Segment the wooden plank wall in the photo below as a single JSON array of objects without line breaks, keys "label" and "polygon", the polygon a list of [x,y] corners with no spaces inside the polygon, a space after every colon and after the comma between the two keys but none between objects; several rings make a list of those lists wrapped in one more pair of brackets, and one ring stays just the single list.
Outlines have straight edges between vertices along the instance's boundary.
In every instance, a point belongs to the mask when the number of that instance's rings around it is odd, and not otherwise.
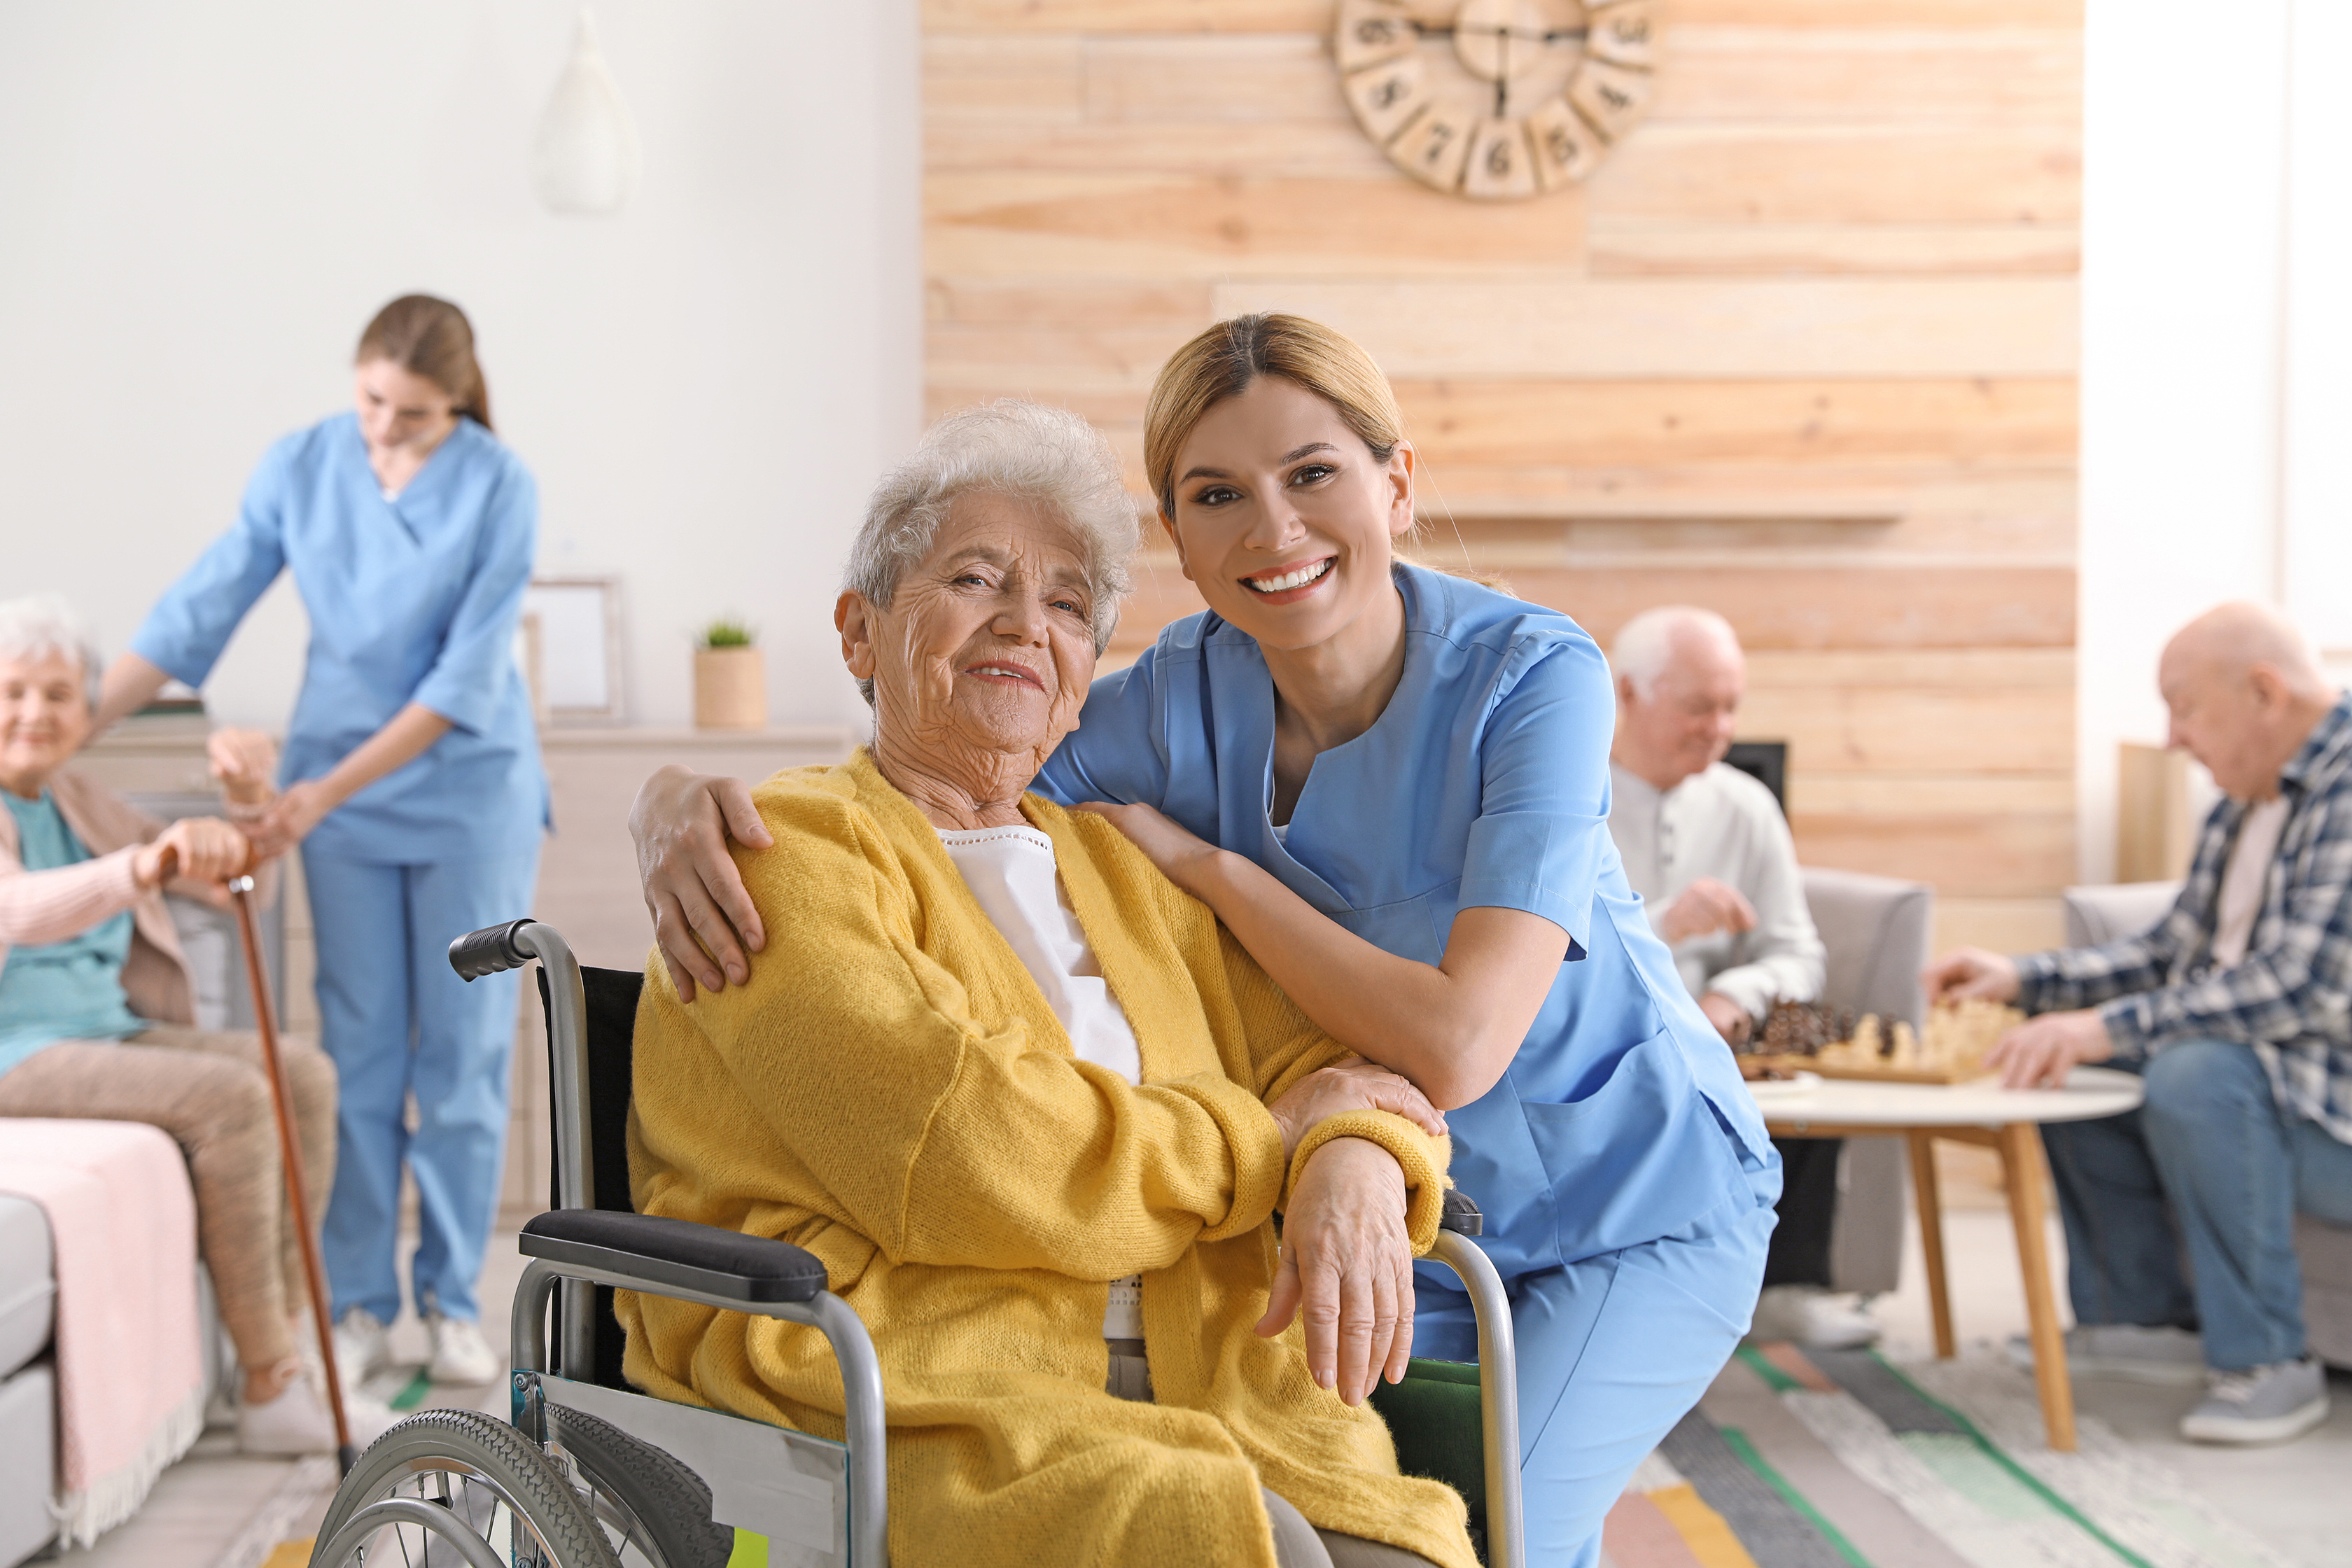
[{"label": "wooden plank wall", "polygon": [[[1349,118],[1327,50],[1327,0],[926,0],[928,382],[934,411],[1007,393],[1068,404],[1108,428],[1139,479],[1141,397],[1163,356],[1202,325],[1240,310],[1296,309],[1357,334],[1397,381],[1423,462],[1424,557],[1501,573],[1524,595],[1567,610],[1604,640],[1639,607],[1694,601],[1727,614],[1752,652],[1745,733],[1790,742],[1794,828],[1807,862],[1927,879],[1939,886],[1943,937],[2014,948],[2057,940],[2055,894],[2071,876],[2081,0],[1663,0],[1664,62],[1654,112],[1581,192],[1489,205],[1428,192],[1396,172]],[[1161,552],[1120,635],[1129,650],[1199,602]]]}]

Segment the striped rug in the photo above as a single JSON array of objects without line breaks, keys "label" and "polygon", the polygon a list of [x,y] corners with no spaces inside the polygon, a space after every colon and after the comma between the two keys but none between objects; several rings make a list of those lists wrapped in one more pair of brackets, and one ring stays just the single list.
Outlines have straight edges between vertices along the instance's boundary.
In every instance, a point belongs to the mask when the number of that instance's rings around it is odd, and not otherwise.
[{"label": "striped rug", "polygon": [[1637,1472],[1606,1522],[1605,1562],[1612,1568],[2297,1568],[2289,1559],[2247,1538],[2160,1468],[2095,1420],[2082,1420],[2078,1453],[2048,1450],[2031,1380],[1991,1356],[1898,1366],[1870,1352],[1802,1352],[1784,1343],[1742,1349],[1700,1403]]}]

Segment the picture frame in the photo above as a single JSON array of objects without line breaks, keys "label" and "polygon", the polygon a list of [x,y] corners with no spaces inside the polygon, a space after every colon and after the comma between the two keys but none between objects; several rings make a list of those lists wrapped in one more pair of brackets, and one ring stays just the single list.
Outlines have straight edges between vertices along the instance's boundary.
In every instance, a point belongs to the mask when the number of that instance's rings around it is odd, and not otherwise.
[{"label": "picture frame", "polygon": [[622,663],[621,585],[617,576],[534,577],[525,591],[519,642],[530,649],[526,673],[533,679],[534,707],[551,726],[613,726],[625,721]]}]

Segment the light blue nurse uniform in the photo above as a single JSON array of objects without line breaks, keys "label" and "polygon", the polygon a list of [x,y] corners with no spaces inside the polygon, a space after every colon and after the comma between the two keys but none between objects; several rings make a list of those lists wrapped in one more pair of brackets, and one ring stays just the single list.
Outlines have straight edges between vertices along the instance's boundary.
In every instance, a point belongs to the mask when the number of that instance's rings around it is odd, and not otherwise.
[{"label": "light blue nurse uniform", "polygon": [[[1249,857],[1345,929],[1397,955],[1437,964],[1458,910],[1477,906],[1527,910],[1568,933],[1556,982],[1502,1081],[1475,1104],[1450,1112],[1454,1179],[1485,1211],[1483,1246],[1508,1284],[1517,1339],[1528,1545],[1536,1563],[1588,1565],[1598,1559],[1601,1521],[1634,1468],[1699,1397],[1748,1326],[1780,1188],[1780,1164],[1729,1054],[1686,992],[1630,887],[1607,827],[1614,692],[1601,650],[1569,617],[1455,577],[1402,563],[1393,569],[1407,618],[1404,668],[1394,697],[1369,731],[1317,757],[1284,836],[1271,823],[1275,690],[1255,640],[1210,612],[1173,624],[1134,665],[1094,683],[1076,731],[1047,763],[1036,787],[1059,800],[1150,803],[1202,837]],[[1476,1359],[1468,1300],[1449,1272],[1423,1264],[1417,1281],[1415,1353],[1461,1361]]]},{"label": "light blue nurse uniform", "polygon": [[[482,426],[462,417],[404,489],[387,499],[372,470],[355,416],[345,413],[279,440],[252,475],[236,523],[168,591],[134,637],[132,649],[178,679],[201,686],[240,620],[282,570],[290,569],[311,624],[304,675],[280,769],[283,783],[321,776],[414,700],[449,721],[451,728],[422,755],[373,783],[321,820],[301,847],[315,934],[322,1040],[340,1077],[338,1160],[322,1247],[338,1318],[354,1305],[390,1323],[402,1304],[395,1255],[403,1159],[418,1183],[422,1237],[410,1273],[418,1309],[478,1321],[477,1283],[499,1194],[518,993],[514,974],[465,984],[445,961],[453,936],[528,912],[549,802],[528,694],[512,654],[514,633],[535,554],[537,487],[520,459]],[[419,1121],[412,1135],[403,1111],[413,1094]]]}]

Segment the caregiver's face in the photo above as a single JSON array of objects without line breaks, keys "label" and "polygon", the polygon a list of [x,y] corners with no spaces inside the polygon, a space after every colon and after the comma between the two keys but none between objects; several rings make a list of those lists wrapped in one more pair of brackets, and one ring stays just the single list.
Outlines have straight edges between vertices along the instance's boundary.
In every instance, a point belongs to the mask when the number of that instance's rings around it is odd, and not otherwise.
[{"label": "caregiver's face", "polygon": [[1391,540],[1412,525],[1412,448],[1401,443],[1387,463],[1380,462],[1328,401],[1286,378],[1263,374],[1243,392],[1212,406],[1182,443],[1174,468],[1175,516],[1167,521],[1185,573],[1217,613],[1269,647],[1298,649],[1322,644],[1359,619],[1382,595],[1392,595]]},{"label": "caregiver's face", "polygon": [[877,742],[901,754],[917,753],[950,771],[960,758],[973,764],[974,776],[995,774],[1007,755],[1028,756],[1033,773],[1076,724],[1096,663],[1087,561],[1077,539],[1063,522],[1027,500],[971,492],[956,499],[926,559],[902,578],[888,606],[878,609],[845,594],[836,613],[851,672],[875,680]]},{"label": "caregiver's face", "polygon": [[369,448],[381,452],[414,446],[431,447],[448,433],[457,419],[454,396],[436,383],[386,359],[375,358],[360,362],[354,369],[354,398],[362,432]]},{"label": "caregiver's face", "polygon": [[37,797],[49,774],[74,754],[89,731],[91,715],[85,672],[79,658],[49,653],[37,658],[0,659],[0,785],[26,798]]}]

